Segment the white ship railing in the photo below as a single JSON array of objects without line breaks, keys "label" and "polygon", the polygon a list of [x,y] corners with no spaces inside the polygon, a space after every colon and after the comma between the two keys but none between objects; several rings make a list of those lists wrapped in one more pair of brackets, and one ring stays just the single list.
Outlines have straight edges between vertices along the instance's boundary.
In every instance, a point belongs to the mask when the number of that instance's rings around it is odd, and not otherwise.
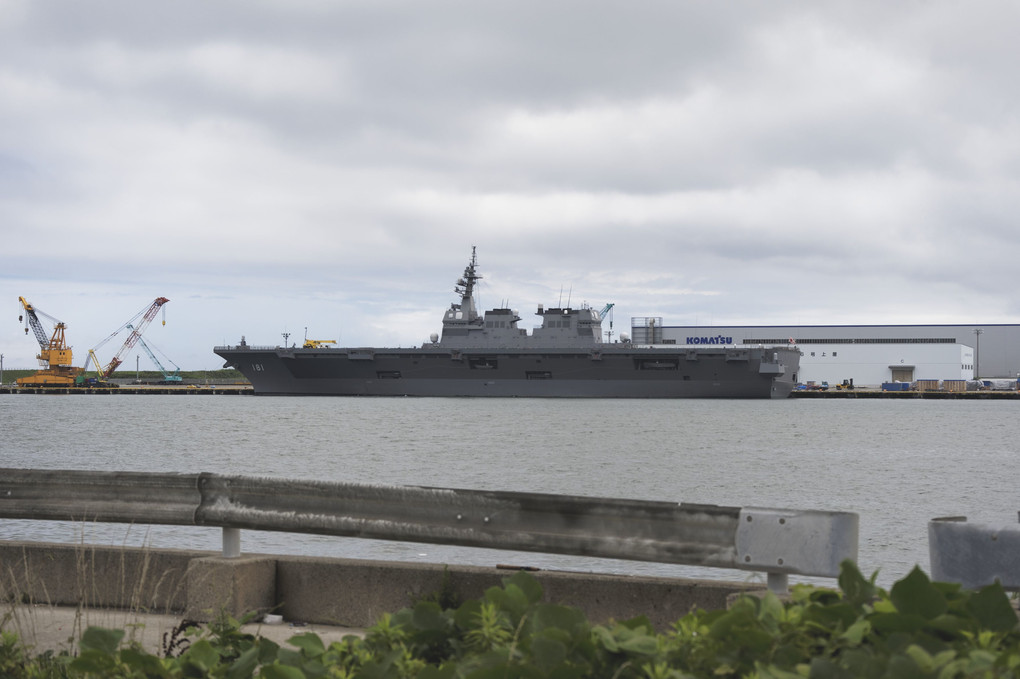
[{"label": "white ship railing", "polygon": [[772,591],[787,591],[789,575],[838,577],[841,561],[857,559],[859,518],[856,513],[724,506],[529,493],[398,486],[363,485],[300,480],[193,474],[14,469],[0,469],[0,518],[222,527],[224,557],[240,557],[240,529],[303,533],[621,559],[765,572]]}]

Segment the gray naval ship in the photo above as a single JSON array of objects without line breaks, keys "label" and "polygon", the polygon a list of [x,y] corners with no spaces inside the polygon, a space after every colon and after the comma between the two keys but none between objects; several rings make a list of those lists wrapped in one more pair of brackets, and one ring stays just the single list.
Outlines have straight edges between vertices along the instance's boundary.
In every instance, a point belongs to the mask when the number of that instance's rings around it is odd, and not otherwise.
[{"label": "gray naval ship", "polygon": [[250,380],[256,395],[333,395],[646,398],[787,398],[796,384],[800,353],[794,346],[709,346],[639,345],[626,340],[604,343],[601,312],[582,304],[581,308],[557,307],[536,309],[542,323],[530,333],[517,325],[521,320],[517,312],[508,308],[491,309],[480,315],[475,308],[474,289],[480,279],[474,247],[471,259],[454,291],[461,296],[444,313],[441,336],[434,334],[421,348],[341,348],[308,341],[303,347],[251,346],[243,338],[238,346],[216,346],[213,351]]}]

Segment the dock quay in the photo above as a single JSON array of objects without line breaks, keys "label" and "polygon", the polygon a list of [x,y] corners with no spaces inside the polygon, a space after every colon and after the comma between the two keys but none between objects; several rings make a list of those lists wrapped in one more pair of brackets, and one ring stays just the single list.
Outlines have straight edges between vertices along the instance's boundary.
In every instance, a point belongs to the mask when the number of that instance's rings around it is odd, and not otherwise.
[{"label": "dock quay", "polygon": [[796,390],[791,393],[790,398],[805,399],[927,399],[954,400],[1015,400],[1020,399],[1020,391],[1013,390],[1007,391],[984,390],[974,391],[911,390],[903,391],[885,391],[878,389],[857,388],[850,390]]},{"label": "dock quay", "polygon": [[[10,385],[0,386],[0,394],[67,394],[90,395],[255,395],[251,384],[230,384],[226,385],[126,385],[115,388],[21,387]],[[921,399],[964,400],[1020,400],[1020,391],[995,391],[989,390],[960,392],[931,390],[905,391],[884,391],[877,389],[858,388],[851,390],[794,390],[789,398],[804,399]]]},{"label": "dock quay", "polygon": [[0,386],[0,394],[63,394],[96,395],[253,395],[253,387],[249,384],[205,385],[136,385],[132,384],[109,388],[71,387],[19,387],[12,385],[6,385]]}]

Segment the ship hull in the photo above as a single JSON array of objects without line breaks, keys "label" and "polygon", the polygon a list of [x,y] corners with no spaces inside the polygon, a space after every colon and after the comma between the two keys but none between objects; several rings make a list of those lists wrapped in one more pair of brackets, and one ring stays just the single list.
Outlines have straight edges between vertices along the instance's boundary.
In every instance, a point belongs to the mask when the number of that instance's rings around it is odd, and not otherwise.
[{"label": "ship hull", "polygon": [[255,347],[243,346],[217,347],[213,350],[250,380],[257,395],[427,396],[464,397],[655,398],[787,398],[795,385],[800,353],[793,347],[738,347],[661,349],[614,345],[592,350],[536,350],[362,349]]}]

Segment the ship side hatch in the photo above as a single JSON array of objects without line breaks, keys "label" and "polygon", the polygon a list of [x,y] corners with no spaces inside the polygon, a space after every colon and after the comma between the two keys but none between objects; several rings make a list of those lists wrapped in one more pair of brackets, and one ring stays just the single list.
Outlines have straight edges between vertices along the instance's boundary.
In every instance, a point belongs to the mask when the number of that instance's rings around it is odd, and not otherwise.
[{"label": "ship side hatch", "polygon": [[670,370],[675,371],[679,369],[679,359],[675,357],[640,357],[634,359],[635,368],[639,370],[659,370],[657,371]]}]

